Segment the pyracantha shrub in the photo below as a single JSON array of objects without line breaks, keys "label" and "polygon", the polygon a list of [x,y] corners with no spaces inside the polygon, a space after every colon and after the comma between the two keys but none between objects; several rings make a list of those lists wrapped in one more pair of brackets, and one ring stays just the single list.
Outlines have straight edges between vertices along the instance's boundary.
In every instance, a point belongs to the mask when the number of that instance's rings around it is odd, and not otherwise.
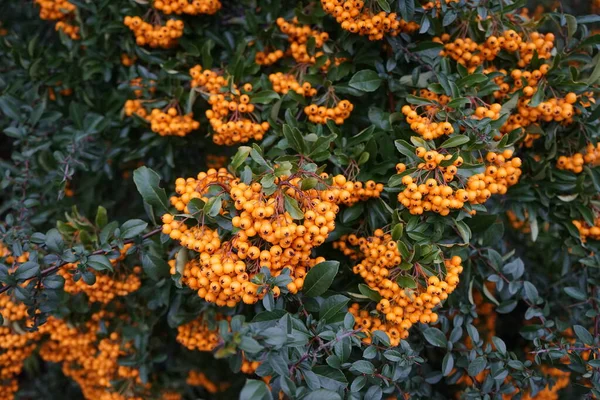
[{"label": "pyracantha shrub", "polygon": [[599,3],[510,0],[37,0],[30,2],[3,1],[0,10],[0,399],[172,400],[206,398],[331,400],[352,399],[592,399],[600,397],[600,104]]}]

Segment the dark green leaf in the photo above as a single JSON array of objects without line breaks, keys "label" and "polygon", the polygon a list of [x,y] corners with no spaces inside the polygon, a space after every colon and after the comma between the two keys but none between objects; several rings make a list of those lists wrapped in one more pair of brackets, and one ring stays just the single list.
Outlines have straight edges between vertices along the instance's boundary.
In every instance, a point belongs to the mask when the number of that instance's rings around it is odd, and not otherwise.
[{"label": "dark green leaf", "polygon": [[310,269],[305,278],[304,286],[302,290],[305,296],[312,297],[320,296],[322,294],[329,288],[338,272],[339,265],[339,261],[326,261],[316,265]]}]

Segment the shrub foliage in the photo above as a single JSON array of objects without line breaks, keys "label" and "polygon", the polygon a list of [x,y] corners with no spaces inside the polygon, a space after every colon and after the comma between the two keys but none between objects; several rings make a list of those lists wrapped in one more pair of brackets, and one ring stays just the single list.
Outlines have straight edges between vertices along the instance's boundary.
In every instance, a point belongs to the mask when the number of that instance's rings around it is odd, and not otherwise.
[{"label": "shrub foliage", "polygon": [[599,117],[600,45],[598,5],[547,4],[528,10],[524,0],[433,0],[37,0],[25,3],[5,2],[0,5],[0,172],[0,398],[171,399],[217,398],[314,400],[404,398],[597,398],[600,394],[600,312],[599,308],[600,172]]}]

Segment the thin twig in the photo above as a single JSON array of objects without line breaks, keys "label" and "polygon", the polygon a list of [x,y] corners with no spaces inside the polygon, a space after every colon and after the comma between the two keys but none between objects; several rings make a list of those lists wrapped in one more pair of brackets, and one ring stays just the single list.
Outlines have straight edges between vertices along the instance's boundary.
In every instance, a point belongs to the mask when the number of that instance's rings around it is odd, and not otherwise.
[{"label": "thin twig", "polygon": [[[52,274],[58,271],[62,267],[70,263],[67,262],[62,262],[46,269],[42,270],[39,276],[40,279]],[[152,231],[142,236],[142,239],[146,239],[159,233],[162,231],[162,228],[157,228]],[[96,255],[105,254],[109,252],[101,249],[93,252],[89,255]],[[10,286],[4,286],[0,288],[0,294],[4,293],[12,287]],[[133,243],[137,240],[136,239],[130,239],[123,242],[125,244]],[[111,246],[111,251],[118,246],[117,245]],[[33,277],[23,281],[26,282],[37,277]]]}]

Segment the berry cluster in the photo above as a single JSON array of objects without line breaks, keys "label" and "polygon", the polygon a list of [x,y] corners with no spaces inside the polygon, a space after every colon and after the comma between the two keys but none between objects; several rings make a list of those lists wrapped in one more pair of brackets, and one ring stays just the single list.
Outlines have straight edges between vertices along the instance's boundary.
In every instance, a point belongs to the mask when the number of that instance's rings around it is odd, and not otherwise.
[{"label": "berry cluster", "polygon": [[317,95],[317,89],[313,88],[309,82],[305,82],[301,84],[298,81],[293,75],[277,72],[269,75],[269,79],[272,85],[275,92],[282,94],[287,94],[290,90],[301,96],[311,97]]},{"label": "berry cluster", "polygon": [[126,67],[129,67],[134,65],[137,60],[137,57],[135,56],[129,56],[128,54],[124,53],[122,53],[120,57],[121,59],[121,64]]},{"label": "berry cluster", "polygon": [[[479,332],[485,332],[485,340],[489,345],[494,346],[492,339],[496,334],[496,327],[497,313],[494,309],[494,305],[484,301],[482,293],[478,290],[473,290],[473,300],[476,306],[476,311],[477,317],[473,322]],[[539,390],[533,398],[529,391],[524,392],[521,398],[528,400],[557,400],[559,397],[558,391],[568,386],[569,382],[570,373],[557,368],[542,364],[540,369],[543,375],[552,379],[553,385],[547,385]],[[467,374],[462,375],[455,383],[464,387],[472,386],[475,382],[482,384],[488,377],[491,371],[487,370],[483,370],[473,378]],[[470,336],[467,336],[464,344],[466,349],[472,349],[473,345]],[[520,392],[518,388],[517,391],[502,395],[506,399],[513,398]],[[495,285],[491,282],[485,282],[487,290],[491,292],[495,289]],[[568,329],[565,333],[571,333],[570,341],[574,342],[575,340],[572,334],[572,330]],[[565,364],[569,363],[568,356],[560,360]],[[504,383],[509,383],[512,379],[510,376],[504,379]],[[588,353],[583,353],[582,356],[585,360]],[[452,375],[456,372],[456,367],[451,373]],[[528,359],[534,358],[529,354]]]},{"label": "berry cluster", "polygon": [[73,93],[73,89],[68,87],[65,87],[62,82],[63,81],[59,81],[53,86],[55,87],[49,87],[48,90],[48,94],[49,98],[52,102],[56,100],[56,92],[62,96],[71,96]]},{"label": "berry cluster", "polygon": [[384,11],[374,14],[369,7],[365,7],[365,1],[361,0],[321,0],[322,8],[329,14],[335,17],[337,22],[341,25],[342,29],[365,36],[368,36],[369,40],[379,40],[383,39],[384,35],[396,36],[402,32],[413,33],[419,29],[419,25],[414,22],[407,22],[403,20],[398,20],[396,12],[388,14]]},{"label": "berry cluster", "polygon": [[148,91],[150,94],[154,94],[156,91],[156,83],[154,80],[150,80],[146,86],[141,77],[130,79],[129,85],[133,89],[134,95],[138,98],[142,97],[144,91]]},{"label": "berry cluster", "polygon": [[585,154],[580,153],[576,153],[571,156],[559,156],[557,163],[557,168],[564,170],[568,170],[578,174],[582,172],[584,164],[595,166],[600,165],[600,143],[597,143],[595,147],[592,143],[588,143]]},{"label": "berry cluster", "polygon": [[163,13],[168,15],[173,13],[176,14],[184,14],[193,15],[206,14],[210,15],[214,14],[221,9],[222,6],[220,0],[192,0],[191,2],[188,0],[154,0],[153,7]]},{"label": "berry cluster", "polygon": [[573,118],[575,111],[573,104],[577,103],[577,96],[573,93],[569,93],[563,98],[552,98],[540,103],[535,107],[529,106],[531,99],[523,97],[518,99],[517,111],[510,115],[506,123],[502,127],[500,131],[506,133],[521,128],[525,128],[533,124],[536,124],[542,121],[547,122],[555,121],[565,125],[573,123]]},{"label": "berry cluster", "polygon": [[[253,113],[255,108],[248,94],[240,94],[237,90],[237,94],[231,93],[224,93],[210,96],[208,101],[212,108],[206,111],[206,115],[214,131],[213,140],[216,144],[229,146],[240,143],[245,143],[251,140],[261,140],[270,127],[269,123],[265,121],[261,123],[256,121]],[[248,84],[244,86],[246,91],[252,90],[252,86]],[[248,118],[242,116],[247,114]]]},{"label": "berry cluster", "polygon": [[203,373],[195,370],[190,370],[186,382],[190,386],[199,386],[203,388],[211,394],[214,394],[225,391],[229,386],[227,382],[215,383],[211,380]]},{"label": "berry cluster", "polygon": [[[0,295],[0,315],[3,323],[0,327],[0,399],[12,400],[19,387],[17,378],[23,368],[25,360],[31,355],[36,348],[36,343],[42,335],[39,331],[27,331],[31,321],[28,317],[27,308],[24,304],[14,302],[9,294],[4,293]],[[14,272],[18,265],[28,260],[28,253],[17,257],[12,256],[9,250],[0,243],[0,258],[4,264],[12,265],[9,272]]]},{"label": "berry cluster", "polygon": [[[413,174],[405,174],[402,178],[402,183],[406,188],[398,194],[398,201],[414,215],[419,215],[430,210],[444,216],[448,215],[450,211],[463,208],[465,203],[476,204],[483,204],[494,194],[505,194],[508,188],[517,183],[521,172],[520,167],[522,161],[518,158],[512,158],[513,154],[512,150],[505,150],[501,155],[491,152],[487,154],[486,159],[488,165],[485,172],[473,175],[469,177],[464,187],[456,189],[451,185],[463,161],[460,156],[455,158],[450,165],[443,167],[439,164],[445,161],[450,162],[454,156],[449,154],[445,155],[419,147],[416,151],[417,156],[422,159]],[[400,163],[396,166],[397,173],[402,174],[407,170],[406,164]]]},{"label": "berry cluster", "polygon": [[[209,202],[208,192],[215,186],[222,188],[227,195],[221,206],[221,214],[230,216],[235,232],[228,241],[220,237],[218,231],[204,226],[190,228],[170,214],[163,215],[163,232],[186,247],[200,253],[199,259],[194,259],[187,263],[182,274],[183,282],[198,293],[201,298],[218,305],[232,307],[241,301],[250,304],[257,302],[271,289],[276,297],[281,292],[278,287],[260,287],[251,280],[261,267],[269,267],[272,276],[277,276],[285,270],[289,271],[292,281],[286,287],[292,294],[302,289],[307,271],[317,263],[324,261],[322,257],[315,259],[311,258],[311,251],[322,244],[335,227],[335,218],[339,210],[338,204],[352,205],[356,202],[379,196],[384,186],[373,182],[349,182],[341,175],[330,178],[325,174],[319,177],[322,181],[332,179],[324,190],[311,189],[302,191],[300,177],[280,177],[275,179],[277,190],[267,195],[258,181],[248,185],[231,175],[226,169],[198,173],[197,178],[176,179],[176,191],[178,195],[171,198],[171,204],[179,211],[189,213],[188,204],[194,197]],[[284,207],[285,202],[296,202],[300,215],[292,216]],[[175,263],[171,263],[171,273],[176,274]]]},{"label": "berry cluster", "polygon": [[348,247],[354,247],[354,257],[361,261],[353,267],[353,272],[363,278],[370,288],[378,292],[382,297],[377,306],[378,314],[372,315],[368,310],[362,309],[356,303],[351,306],[349,310],[355,317],[355,328],[360,329],[368,334],[365,342],[370,342],[370,333],[376,330],[385,331],[390,339],[392,346],[397,346],[402,339],[408,338],[410,326],[419,322],[425,324],[437,322],[438,316],[433,310],[453,292],[458,284],[462,269],[460,257],[455,256],[445,262],[445,277],[440,277],[442,273],[441,268],[436,275],[427,276],[423,269],[416,263],[413,268],[416,287],[412,289],[401,287],[397,280],[400,276],[405,276],[409,273],[399,266],[402,260],[396,243],[389,234],[384,233],[382,229],[377,229],[372,237],[367,238],[350,235],[341,238],[341,242],[348,242],[345,246],[347,252],[353,251]]},{"label": "berry cluster", "polygon": [[218,169],[226,167],[228,163],[228,157],[223,155],[207,154],[206,157],[206,164],[207,168],[212,169]]},{"label": "berry cluster", "polygon": [[11,321],[18,321],[27,318],[27,307],[22,303],[16,303],[11,300],[11,297],[6,294],[2,294],[0,297],[0,314],[4,320]]},{"label": "berry cluster", "polygon": [[187,135],[191,132],[198,129],[200,125],[199,121],[194,121],[192,112],[182,116],[175,107],[169,107],[166,112],[159,109],[153,109],[147,119],[150,122],[152,131],[162,136],[169,136],[171,135],[183,137]]},{"label": "berry cluster", "polygon": [[199,64],[189,70],[192,78],[191,86],[204,94],[209,94],[208,102],[212,108],[206,111],[206,115],[214,131],[213,140],[216,144],[229,146],[240,143],[245,143],[251,140],[261,140],[270,127],[268,122],[259,122],[254,114],[255,106],[251,102],[250,95],[253,89],[252,85],[248,83],[242,86],[241,91],[235,84],[230,90],[227,79],[212,70],[203,70]]},{"label": "berry cluster", "polygon": [[[132,348],[132,342],[123,342],[120,334],[114,330],[117,323],[114,313],[102,311],[93,314],[88,322],[74,326],[70,322],[52,317],[40,329],[43,334],[47,336],[40,349],[40,355],[46,362],[61,363],[64,374],[79,384],[85,399],[128,400],[140,400],[148,396],[149,384],[142,384],[139,375],[139,370],[119,365],[118,358],[130,355]],[[116,391],[110,383],[115,380],[128,380],[128,389],[124,392]],[[113,332],[103,334],[107,329]],[[119,315],[120,318],[128,318],[124,315]]]},{"label": "berry cluster", "polygon": [[338,125],[342,125],[344,122],[350,115],[354,108],[354,106],[349,100],[342,100],[336,104],[331,108],[314,104],[305,107],[304,111],[307,115],[310,121],[317,124],[324,124],[329,120],[333,120]]},{"label": "berry cluster", "polygon": [[420,135],[426,140],[432,140],[440,137],[444,135],[449,135],[454,133],[454,128],[449,121],[439,122],[432,121],[435,115],[435,109],[428,111],[421,115],[418,114],[415,106],[404,105],[401,110],[406,117],[406,121],[410,124],[411,131],[412,130]]},{"label": "berry cluster", "polygon": [[520,231],[524,233],[530,233],[531,229],[530,224],[528,220],[528,214],[526,210],[524,214],[524,219],[519,218],[514,211],[508,210],[506,213],[509,222],[513,229]]},{"label": "berry cluster", "polygon": [[224,88],[227,84],[227,80],[221,75],[211,70],[203,69],[201,65],[196,65],[190,69],[189,73],[192,79],[191,82],[191,88],[198,88],[203,91],[212,94],[216,94],[220,93],[222,88]]},{"label": "berry cluster", "polygon": [[278,49],[273,51],[258,51],[255,56],[255,64],[263,66],[269,66],[274,64],[278,61],[285,56],[284,51]]},{"label": "berry cluster", "polygon": [[314,55],[309,54],[307,45],[310,38],[314,38],[316,49],[321,49],[326,41],[330,38],[327,32],[321,32],[313,29],[309,26],[299,24],[297,18],[295,18],[289,22],[280,17],[275,21],[281,32],[288,36],[288,40],[290,44],[288,51],[298,64],[314,64],[318,58],[325,54],[321,51],[317,51]]},{"label": "berry cluster", "polygon": [[69,37],[74,40],[80,39],[79,32],[79,27],[72,24],[71,22],[77,9],[78,8],[67,0],[34,0],[40,7],[40,18],[44,20],[50,20],[57,21],[55,25],[56,30],[61,30]]},{"label": "berry cluster", "polygon": [[584,221],[580,220],[573,220],[572,222],[578,230],[580,235],[581,240],[584,244],[589,237],[593,240],[600,240],[600,218],[594,218],[594,224],[595,225],[591,226]]},{"label": "berry cluster", "polygon": [[153,132],[157,133],[161,136],[178,136],[183,137],[187,135],[191,132],[198,129],[200,125],[199,122],[194,120],[192,112],[181,116],[176,107],[169,107],[166,112],[160,109],[153,109],[149,115],[143,106],[141,100],[127,100],[124,107],[125,114],[128,116],[135,114],[149,122]]},{"label": "berry cluster", "polygon": [[[498,70],[494,67],[486,68],[483,73],[489,74],[497,71],[500,74],[494,78],[494,82],[501,88],[499,90],[494,92],[494,97],[500,99],[521,89],[523,96],[531,98],[537,91],[538,86],[543,77],[548,73],[550,67],[549,64],[542,64],[539,68],[532,71],[517,69],[512,70],[510,73],[505,69]],[[507,80],[510,75],[510,80]]]},{"label": "berry cluster", "polygon": [[[110,302],[117,297],[125,296],[139,289],[141,285],[141,281],[139,276],[141,272],[141,267],[133,267],[133,273],[117,272],[115,276],[94,271],[95,281],[92,285],[87,284],[82,279],[75,281],[72,272],[78,268],[78,264],[68,264],[57,273],[65,279],[64,291],[72,295],[84,293],[88,296],[89,302],[93,303],[98,302],[105,304]],[[120,251],[119,258],[111,260],[112,266],[118,266],[119,262],[124,259],[128,250],[132,245],[127,243]]]},{"label": "berry cluster", "polygon": [[[406,120],[412,130],[420,135],[426,140],[431,140],[454,133],[454,126],[448,121],[435,122],[435,118],[440,109],[444,109],[451,99],[445,95],[439,95],[426,89],[422,89],[418,92],[420,97],[433,101],[434,104],[425,106],[423,113],[419,114],[417,111],[421,106],[409,105],[402,106],[401,112],[406,116]],[[494,104],[475,107],[471,118],[476,119],[489,118],[493,120],[500,118],[500,113],[502,106],[495,102]]]},{"label": "berry cluster", "polygon": [[180,20],[168,20],[165,25],[155,25],[145,22],[139,17],[126,16],[123,23],[135,34],[137,45],[142,46],[148,45],[153,48],[158,48],[158,47],[167,49],[176,46],[178,39],[183,35],[184,23]]},{"label": "berry cluster", "polygon": [[536,32],[531,33],[526,41],[522,35],[513,30],[507,30],[500,36],[491,36],[483,43],[479,44],[469,38],[458,38],[451,42],[451,38],[449,34],[444,34],[440,37],[433,38],[434,41],[444,44],[444,48],[440,53],[441,56],[447,56],[468,68],[470,72],[474,71],[476,67],[480,66],[486,61],[493,61],[502,50],[512,53],[518,52],[519,58],[517,65],[522,68],[531,63],[534,54],[537,53],[539,59],[547,59],[551,57],[551,52],[554,47],[554,37],[553,33],[543,34]]},{"label": "berry cluster", "polygon": [[475,107],[475,111],[471,118],[478,119],[488,118],[492,120],[496,120],[500,118],[500,112],[502,108],[501,104],[497,103],[491,103],[493,104],[482,106]]},{"label": "berry cluster", "polygon": [[[423,9],[426,10],[430,10],[434,8],[439,9],[441,9],[442,5],[442,4],[441,0],[436,0],[434,1],[429,1],[426,3],[422,5]],[[458,0],[445,0],[445,4],[453,3],[457,3],[460,1]]]},{"label": "berry cluster", "polygon": [[[207,320],[204,316],[200,316],[200,317],[186,324],[180,325],[178,328],[177,341],[189,350],[210,351],[214,350],[221,340],[216,326],[213,328],[209,327]],[[217,314],[211,321],[219,321],[225,318],[221,315]]]},{"label": "berry cluster", "polygon": [[76,264],[69,264],[59,271],[59,275],[65,279],[65,283],[64,288],[65,292],[75,295],[79,293],[86,293],[91,303],[97,302],[104,303],[108,303],[118,296],[125,296],[139,289],[141,285],[141,281],[138,275],[141,271],[140,267],[134,268],[134,273],[124,275],[124,277],[115,277],[107,275],[101,275],[97,274],[93,285],[89,285],[82,280],[74,281],[72,273],[67,268],[76,268]]},{"label": "berry cluster", "polygon": [[241,370],[244,374],[250,375],[254,374],[261,363],[258,361],[251,361],[245,358],[245,355],[242,362]]}]

